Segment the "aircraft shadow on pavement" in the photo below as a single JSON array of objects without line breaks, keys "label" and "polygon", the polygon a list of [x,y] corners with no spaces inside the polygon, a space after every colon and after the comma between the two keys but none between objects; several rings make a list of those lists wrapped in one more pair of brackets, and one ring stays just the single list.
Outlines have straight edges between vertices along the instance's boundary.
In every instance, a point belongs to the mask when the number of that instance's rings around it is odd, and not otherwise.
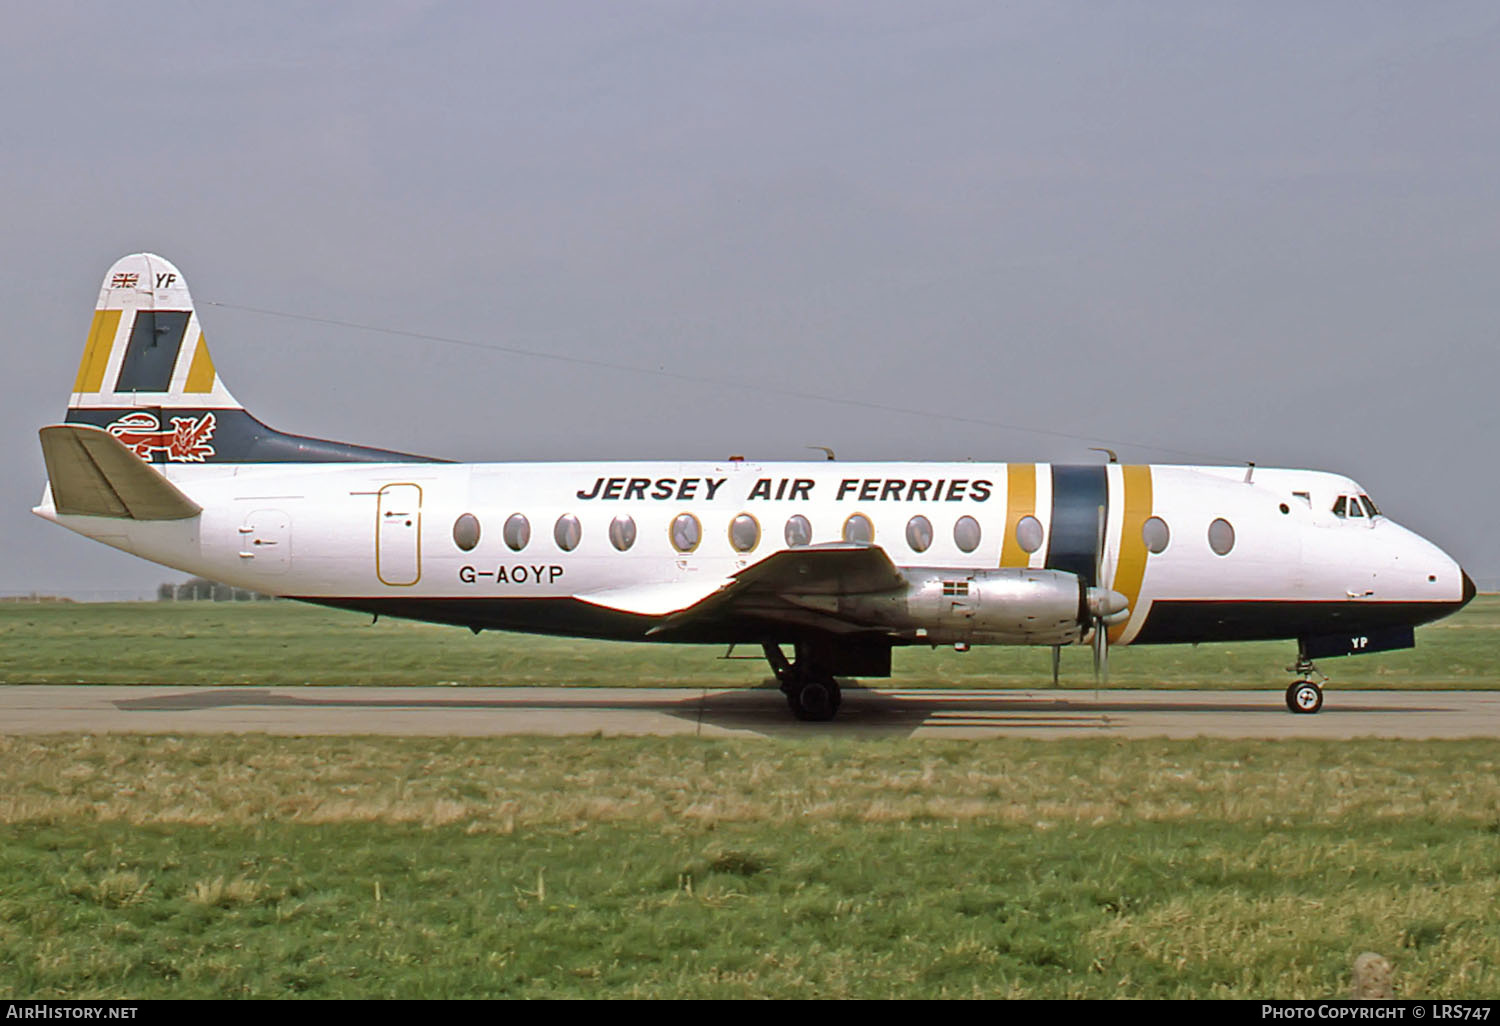
[{"label": "aircraft shadow on pavement", "polygon": [[[1029,730],[1108,730],[1126,717],[1162,714],[1290,716],[1278,693],[1268,691],[1264,699],[1247,700],[1241,695],[1224,694],[1222,700],[1164,701],[1158,696],[1136,700],[1113,694],[1096,700],[1091,690],[1060,690],[1049,693],[1030,690],[976,692],[869,689],[856,681],[840,680],[844,700],[835,720],[823,723],[795,722],[773,680],[756,689],[706,694],[698,711],[684,705],[675,715],[694,715],[702,722],[729,729],[745,729],[780,736],[819,731],[828,733],[849,732],[910,733],[919,727],[930,733],[947,729]],[[1423,707],[1363,704],[1337,706],[1337,713],[1421,713],[1441,710]]]},{"label": "aircraft shadow on pavement", "polygon": [[[239,707],[368,710],[509,712],[540,711],[646,712],[664,714],[697,724],[780,737],[849,733],[907,734],[917,729],[1064,730],[1108,730],[1124,717],[1160,714],[1289,716],[1277,694],[1268,691],[1263,699],[1226,694],[1222,699],[1162,700],[1157,693],[1141,699],[1121,698],[1118,692],[1096,699],[1089,690],[977,692],[870,689],[852,680],[841,681],[844,700],[837,717],[831,722],[811,723],[794,720],[774,680],[756,687],[734,690],[683,689],[679,694],[645,696],[630,689],[531,689],[514,697],[495,697],[493,689],[471,696],[449,690],[427,697],[391,697],[360,694],[357,688],[329,688],[326,693],[286,692],[261,687],[189,688],[168,694],[114,701],[121,711],[188,712]],[[1332,705],[1319,715],[1347,713],[1421,713],[1441,710],[1407,705]]]}]

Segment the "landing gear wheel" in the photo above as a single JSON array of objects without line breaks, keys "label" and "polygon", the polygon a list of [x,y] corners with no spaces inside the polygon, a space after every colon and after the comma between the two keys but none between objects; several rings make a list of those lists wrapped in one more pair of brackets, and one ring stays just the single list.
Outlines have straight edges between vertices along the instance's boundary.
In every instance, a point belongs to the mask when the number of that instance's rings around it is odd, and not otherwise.
[{"label": "landing gear wheel", "polygon": [[1323,692],[1319,686],[1309,680],[1301,680],[1289,685],[1286,694],[1286,705],[1291,712],[1301,714],[1315,714],[1321,709],[1323,702]]},{"label": "landing gear wheel", "polygon": [[798,720],[819,722],[834,719],[842,700],[840,685],[828,669],[827,653],[815,649],[810,645],[799,642],[796,647],[796,661],[788,660],[778,644],[766,643],[761,646],[793,714]]},{"label": "landing gear wheel", "polygon": [[837,682],[831,678],[809,679],[793,683],[786,690],[788,704],[798,720],[820,722],[833,719],[841,703],[841,693]]}]

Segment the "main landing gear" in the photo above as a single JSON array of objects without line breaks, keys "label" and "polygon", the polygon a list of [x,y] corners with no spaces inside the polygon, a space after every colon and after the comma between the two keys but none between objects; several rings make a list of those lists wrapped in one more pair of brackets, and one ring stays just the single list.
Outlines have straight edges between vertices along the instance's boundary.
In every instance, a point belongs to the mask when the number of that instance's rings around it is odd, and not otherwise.
[{"label": "main landing gear", "polygon": [[[1321,683],[1328,679],[1317,671],[1311,660],[1307,657],[1305,649],[1299,644],[1297,663],[1287,669],[1300,677],[1287,688],[1285,699],[1289,711],[1300,714],[1313,714],[1318,712],[1323,704],[1323,691]],[[1314,674],[1321,678],[1321,682],[1315,682],[1310,678]]]},{"label": "main landing gear", "polygon": [[800,643],[795,646],[795,662],[789,662],[778,644],[764,644],[762,648],[795,717],[805,721],[827,721],[833,719],[841,703],[840,687],[832,673],[820,667],[809,647]]}]

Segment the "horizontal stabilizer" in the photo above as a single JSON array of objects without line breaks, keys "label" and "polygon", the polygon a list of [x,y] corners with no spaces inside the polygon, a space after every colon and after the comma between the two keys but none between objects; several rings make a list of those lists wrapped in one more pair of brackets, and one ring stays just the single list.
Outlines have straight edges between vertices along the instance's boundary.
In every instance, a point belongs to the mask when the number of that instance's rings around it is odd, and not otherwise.
[{"label": "horizontal stabilizer", "polygon": [[107,430],[78,423],[48,426],[39,432],[54,504],[60,514],[108,517],[139,520],[174,520],[195,517],[202,509]]}]

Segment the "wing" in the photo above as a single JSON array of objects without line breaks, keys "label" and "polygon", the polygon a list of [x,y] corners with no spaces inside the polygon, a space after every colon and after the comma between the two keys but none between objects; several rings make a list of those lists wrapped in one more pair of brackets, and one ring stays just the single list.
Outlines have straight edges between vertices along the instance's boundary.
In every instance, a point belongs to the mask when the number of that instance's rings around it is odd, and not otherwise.
[{"label": "wing", "polygon": [[856,543],[837,542],[780,551],[732,576],[711,594],[675,612],[647,633],[653,635],[670,634],[710,621],[736,617],[748,617],[838,633],[869,632],[869,625],[852,624],[835,616],[837,597],[888,592],[907,586],[907,580],[880,547]]},{"label": "wing", "polygon": [[752,594],[843,595],[885,592],[905,586],[907,581],[881,547],[855,542],[834,542],[779,551],[733,576],[733,583],[725,592],[739,595]]}]

